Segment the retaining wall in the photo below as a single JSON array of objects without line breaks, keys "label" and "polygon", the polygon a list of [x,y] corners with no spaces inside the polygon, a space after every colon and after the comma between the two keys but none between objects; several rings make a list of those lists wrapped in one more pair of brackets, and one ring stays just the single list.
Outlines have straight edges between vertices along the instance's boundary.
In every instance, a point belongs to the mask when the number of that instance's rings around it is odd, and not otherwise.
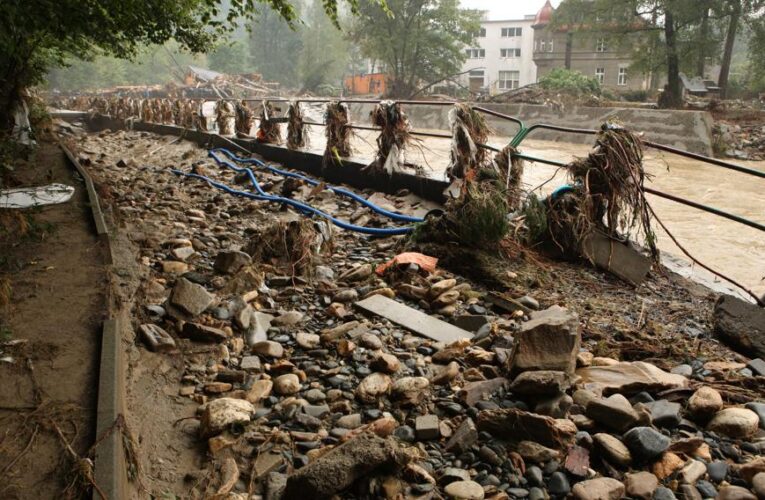
[{"label": "retaining wall", "polygon": [[[634,131],[643,132],[648,140],[712,157],[712,131],[713,117],[707,112],[697,111],[664,110],[599,107],[573,107],[558,111],[550,106],[522,104],[500,104],[480,103],[479,106],[521,119],[527,127],[536,124],[546,124],[574,128],[597,129],[605,122],[615,120]],[[448,114],[451,106],[406,106],[405,110],[416,129],[449,130]],[[593,136],[536,129],[528,138],[573,143],[593,144]],[[513,136],[518,132],[519,126],[512,122],[488,116],[488,122],[498,135]],[[368,124],[372,104],[351,104],[351,115],[354,122]]]}]

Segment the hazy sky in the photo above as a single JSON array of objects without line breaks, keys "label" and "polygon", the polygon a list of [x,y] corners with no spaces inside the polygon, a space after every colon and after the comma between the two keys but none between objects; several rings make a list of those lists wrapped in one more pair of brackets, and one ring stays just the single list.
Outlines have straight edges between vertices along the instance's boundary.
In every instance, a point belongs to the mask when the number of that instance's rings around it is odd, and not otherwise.
[{"label": "hazy sky", "polygon": [[[461,0],[461,6],[469,8],[475,8],[490,11],[489,19],[493,20],[516,19],[521,19],[527,14],[536,14],[540,8],[544,5],[545,0]],[[552,0],[553,6],[557,6],[561,0]]]}]

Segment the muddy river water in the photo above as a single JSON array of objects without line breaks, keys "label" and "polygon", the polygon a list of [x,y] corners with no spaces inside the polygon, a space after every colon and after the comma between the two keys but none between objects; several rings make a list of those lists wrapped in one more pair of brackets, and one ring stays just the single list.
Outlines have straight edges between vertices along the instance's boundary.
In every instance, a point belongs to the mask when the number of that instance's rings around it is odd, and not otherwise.
[{"label": "muddy river water", "polygon": [[[686,249],[701,262],[731,277],[761,296],[765,293],[765,233],[749,227],[675,202],[649,195],[649,201],[663,222]],[[661,191],[717,208],[765,224],[765,179],[717,167],[671,154],[647,150],[645,164],[647,171],[652,177],[647,185]],[[405,161],[425,166],[428,177],[443,178],[449,159],[450,140],[427,138],[406,153]],[[670,267],[684,275],[693,277],[717,289],[728,289],[728,286],[697,266],[691,265],[679,249],[664,232],[657,228],[659,249],[668,257],[664,260]],[[534,140],[525,140],[520,150],[532,156],[564,162],[586,155],[591,147],[586,145]],[[566,183],[565,173],[553,167],[538,163],[527,163],[523,180],[527,190],[534,190],[543,195]],[[376,133],[367,131],[358,131],[352,142],[355,157],[371,160],[374,155]],[[310,149],[323,150],[325,143],[322,128],[310,127]],[[494,146],[501,147],[509,143],[510,138],[495,136],[488,142]],[[739,164],[765,171],[765,162],[737,162]]]}]

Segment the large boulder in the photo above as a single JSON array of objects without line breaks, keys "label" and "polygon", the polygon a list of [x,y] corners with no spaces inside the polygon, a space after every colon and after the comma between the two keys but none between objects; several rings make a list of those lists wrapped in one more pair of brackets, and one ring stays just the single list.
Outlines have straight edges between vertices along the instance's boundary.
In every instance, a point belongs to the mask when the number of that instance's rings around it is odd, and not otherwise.
[{"label": "large boulder", "polygon": [[765,309],[754,304],[729,295],[723,295],[717,301],[714,311],[714,325],[717,336],[724,342],[741,353],[751,358],[765,357]]},{"label": "large boulder", "polygon": [[512,357],[512,371],[519,372],[534,370],[549,370],[573,373],[576,366],[576,358],[580,344],[579,319],[576,313],[556,305],[544,310],[531,313],[530,320],[522,324],[520,330],[515,337],[515,342]]}]

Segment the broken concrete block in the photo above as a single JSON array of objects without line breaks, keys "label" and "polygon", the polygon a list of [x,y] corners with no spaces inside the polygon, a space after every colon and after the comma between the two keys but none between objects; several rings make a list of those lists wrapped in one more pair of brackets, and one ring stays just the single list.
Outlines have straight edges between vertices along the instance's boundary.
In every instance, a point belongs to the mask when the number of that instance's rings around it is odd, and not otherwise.
[{"label": "broken concrete block", "polygon": [[594,231],[582,239],[582,253],[593,265],[610,272],[622,279],[637,286],[643,282],[652,264],[651,259],[643,255],[628,243],[626,244],[610,237],[599,231]]},{"label": "broken concrete block", "polygon": [[512,356],[512,371],[521,372],[531,370],[551,370],[572,373],[576,366],[576,357],[580,346],[579,320],[576,314],[556,305],[544,310],[531,313],[531,319],[521,325],[521,330],[515,335],[515,343]]},{"label": "broken concrete block", "polygon": [[724,295],[717,300],[713,316],[714,320],[715,332],[720,339],[734,349],[750,358],[765,357],[765,309],[756,305],[732,296]]},{"label": "broken concrete block", "polygon": [[207,343],[217,343],[225,341],[228,337],[225,331],[212,327],[196,323],[188,322],[183,324],[182,336],[196,342]]},{"label": "broken concrete block", "polygon": [[576,431],[576,426],[569,421],[565,426],[563,421],[513,408],[509,409],[489,410],[481,411],[478,415],[478,429],[489,433],[499,438],[514,442],[519,442],[523,440],[530,440],[551,448],[564,448],[573,441]]},{"label": "broken concrete block", "polygon": [[440,437],[439,422],[438,416],[433,414],[429,414],[427,415],[417,416],[415,422],[415,428],[417,439],[422,441],[438,439]]},{"label": "broken concrete block", "polygon": [[139,326],[139,330],[142,339],[149,349],[154,352],[165,352],[174,350],[176,346],[173,338],[163,329],[157,325],[153,324],[144,324]]},{"label": "broken concrete block", "polygon": [[330,451],[290,475],[282,499],[286,500],[303,500],[307,498],[323,499],[328,498],[350,487],[358,478],[372,476],[376,470],[383,468],[396,470],[410,461],[410,457],[400,448],[396,440],[392,438],[384,439],[371,433],[362,433]]},{"label": "broken concrete block", "polygon": [[203,287],[184,278],[181,278],[177,280],[170,299],[171,304],[179,308],[190,315],[195,316],[200,314],[213,304],[216,298]]},{"label": "broken concrete block", "polygon": [[474,443],[478,440],[478,431],[472,419],[468,417],[464,420],[462,422],[450,439],[446,442],[445,449],[450,452],[462,453],[471,448]]},{"label": "broken concrete block", "polygon": [[227,251],[222,251],[217,255],[213,266],[216,271],[226,274],[233,274],[239,271],[243,267],[251,264],[252,260],[249,254],[241,251],[229,250]]},{"label": "broken concrete block", "polygon": [[688,386],[688,379],[682,375],[668,373],[651,364],[643,362],[622,362],[607,366],[593,366],[579,369],[575,372],[580,378],[579,385],[585,388],[596,392],[601,391],[605,396],[617,393],[629,395],[644,391],[653,393],[665,390],[683,388]]},{"label": "broken concrete block", "polygon": [[498,377],[493,379],[466,383],[457,393],[457,398],[469,406],[473,406],[480,401],[486,399],[498,390],[507,386],[508,380],[502,377]]},{"label": "broken concrete block", "polygon": [[208,402],[204,409],[200,421],[199,431],[202,438],[208,438],[221,433],[229,426],[233,424],[244,424],[250,421],[251,417],[255,411],[255,407],[247,401],[239,399],[229,398],[221,398]]}]

